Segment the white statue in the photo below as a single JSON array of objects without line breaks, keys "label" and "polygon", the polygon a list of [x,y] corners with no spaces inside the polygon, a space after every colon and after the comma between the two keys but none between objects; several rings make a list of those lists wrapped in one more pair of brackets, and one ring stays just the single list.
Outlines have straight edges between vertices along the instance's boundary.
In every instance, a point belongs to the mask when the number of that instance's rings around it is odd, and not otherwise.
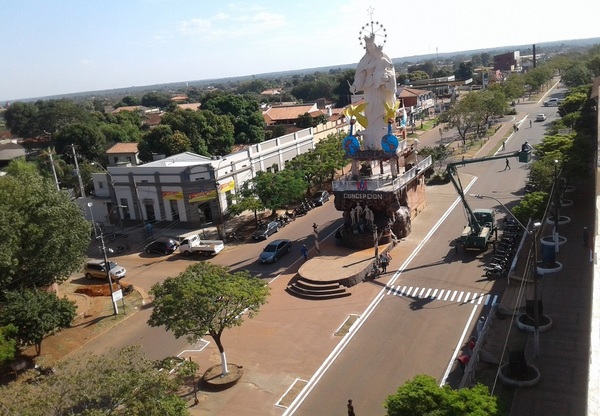
[{"label": "white statue", "polygon": [[365,217],[367,224],[372,225],[374,222],[374,214],[372,210],[367,206],[366,206],[364,210]]},{"label": "white statue", "polygon": [[382,52],[382,46],[375,45],[375,35],[365,36],[366,53],[360,61],[356,70],[354,82],[350,87],[350,92],[363,91],[365,101],[367,105],[364,111],[368,124],[362,133],[364,140],[365,149],[381,149],[381,138],[387,133],[388,121],[386,117],[386,102],[389,108],[394,108],[396,101],[396,78],[394,66],[390,58]]},{"label": "white statue", "polygon": [[356,212],[357,222],[360,219],[363,214],[363,209],[361,205],[359,204],[357,204],[356,208],[355,206]]},{"label": "white statue", "polygon": [[352,209],[351,209],[350,213],[352,224],[352,225],[356,225],[357,221],[358,223],[357,211],[356,207]]}]

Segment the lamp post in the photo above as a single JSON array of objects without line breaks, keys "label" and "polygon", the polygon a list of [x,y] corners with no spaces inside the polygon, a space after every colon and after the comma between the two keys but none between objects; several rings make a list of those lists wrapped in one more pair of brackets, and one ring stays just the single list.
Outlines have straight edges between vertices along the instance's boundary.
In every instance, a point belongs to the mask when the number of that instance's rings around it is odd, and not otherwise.
[{"label": "lamp post", "polygon": [[104,259],[104,262],[106,270],[106,275],[109,286],[110,293],[111,299],[113,306],[114,315],[118,315],[118,308],[115,300],[113,294],[112,280],[110,274],[110,267],[107,255],[107,249],[105,245],[103,233],[101,232],[99,236],[101,242],[101,246]]},{"label": "lamp post", "polygon": [[220,186],[218,180],[218,173],[220,166],[222,162],[227,160],[226,158],[222,158],[217,165],[217,167],[213,169],[214,181],[214,185],[215,189],[218,208],[220,224],[216,224],[217,231],[220,239],[224,239],[223,227],[225,226],[224,221],[223,210],[220,197]]},{"label": "lamp post", "polygon": [[541,227],[541,223],[537,222],[533,224],[532,230],[530,230],[520,222],[502,202],[496,198],[491,196],[474,194],[468,195],[474,197],[481,199],[486,198],[494,200],[502,206],[507,212],[528,235],[532,238],[533,246],[533,272],[534,294],[534,353],[535,357],[539,357],[539,313],[538,290],[538,274],[537,270],[538,260],[537,235],[537,230]]}]

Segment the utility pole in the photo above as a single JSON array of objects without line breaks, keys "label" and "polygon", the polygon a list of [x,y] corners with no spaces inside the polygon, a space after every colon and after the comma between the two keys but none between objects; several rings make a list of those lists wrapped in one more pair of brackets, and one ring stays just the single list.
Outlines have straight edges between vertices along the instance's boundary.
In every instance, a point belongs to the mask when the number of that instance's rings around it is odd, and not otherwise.
[{"label": "utility pole", "polygon": [[113,293],[112,280],[110,274],[110,269],[109,262],[107,256],[107,251],[104,240],[103,232],[101,232],[99,237],[101,241],[101,246],[104,258],[104,265],[106,269],[106,275],[109,287],[111,299],[113,306],[114,315],[118,315],[118,308],[115,300],[114,299]]},{"label": "utility pole", "polygon": [[48,153],[51,164],[52,169],[57,189],[58,190],[60,191],[59,181],[58,180],[56,171],[55,166],[53,161],[53,157],[51,152]]},{"label": "utility pole", "polygon": [[80,189],[80,196],[85,199],[85,192],[80,172],[78,163],[77,156],[74,144],[71,144],[74,157],[74,161]]}]

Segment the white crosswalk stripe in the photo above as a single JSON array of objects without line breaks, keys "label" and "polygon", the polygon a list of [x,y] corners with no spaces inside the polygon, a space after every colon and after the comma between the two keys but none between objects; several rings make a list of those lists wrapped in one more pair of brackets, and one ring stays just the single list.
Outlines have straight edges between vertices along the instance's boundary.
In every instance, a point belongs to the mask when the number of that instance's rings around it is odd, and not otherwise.
[{"label": "white crosswalk stripe", "polygon": [[429,299],[439,301],[444,301],[460,303],[468,303],[487,306],[491,306],[499,302],[499,296],[495,294],[487,293],[468,292],[448,289],[443,289],[400,286],[391,286],[386,294],[401,297],[408,297],[420,299]]}]

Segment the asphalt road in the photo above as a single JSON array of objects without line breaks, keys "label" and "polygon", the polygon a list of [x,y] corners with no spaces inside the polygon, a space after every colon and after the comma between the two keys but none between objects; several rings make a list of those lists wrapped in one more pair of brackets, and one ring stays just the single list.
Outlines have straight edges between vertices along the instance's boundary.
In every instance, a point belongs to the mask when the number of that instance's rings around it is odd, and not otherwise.
[{"label": "asphalt road", "polygon": [[[387,395],[394,393],[397,387],[418,374],[429,374],[443,384],[457,385],[463,372],[454,363],[458,349],[465,345],[470,335],[475,334],[477,319],[487,314],[493,302],[500,302],[506,280],[488,281],[483,275],[485,260],[481,254],[453,250],[452,240],[458,236],[466,222],[463,205],[458,204],[410,262],[403,264],[392,263],[393,268],[401,269],[382,287],[376,307],[343,350],[323,374],[313,378],[309,383],[310,394],[300,398],[301,402],[286,411],[286,415],[340,414],[347,400],[352,399],[357,414],[384,415],[385,410],[382,405]],[[526,165],[511,159],[511,170],[505,170],[505,159],[460,166],[458,170],[466,194],[479,194],[493,196],[510,208],[523,194],[528,171]],[[518,150],[526,139],[532,144],[540,143],[545,127],[556,117],[556,109],[529,105],[530,117],[540,113],[548,115],[545,122],[531,122],[527,118],[506,144],[506,153]],[[467,197],[471,208],[497,207],[502,218],[504,209],[495,200]],[[446,201],[448,206],[456,197],[455,191]],[[439,205],[435,210],[440,214],[446,211]],[[466,190],[473,179],[472,186]]]}]

